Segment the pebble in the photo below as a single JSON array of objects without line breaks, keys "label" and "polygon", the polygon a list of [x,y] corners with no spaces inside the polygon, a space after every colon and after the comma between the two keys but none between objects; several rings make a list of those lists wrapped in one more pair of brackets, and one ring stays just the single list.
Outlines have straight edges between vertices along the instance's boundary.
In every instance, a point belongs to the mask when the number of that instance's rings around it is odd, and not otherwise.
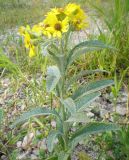
[{"label": "pebble", "polygon": [[43,140],[38,143],[38,148],[45,150],[47,150],[46,138],[43,139]]},{"label": "pebble", "polygon": [[17,143],[17,147],[20,148],[22,147],[22,141],[18,141]]},{"label": "pebble", "polygon": [[20,160],[22,160],[26,158],[29,153],[29,151],[27,151],[19,155],[17,159]]},{"label": "pebble", "polygon": [[29,134],[25,136],[23,140],[22,147],[23,149],[27,149],[32,141],[34,136],[34,133],[29,133]]},{"label": "pebble", "polygon": [[101,109],[100,112],[100,117],[104,118],[110,111],[109,111],[105,109]]},{"label": "pebble", "polygon": [[38,158],[35,154],[31,154],[30,158],[32,159],[30,160],[38,160]]},{"label": "pebble", "polygon": [[25,105],[21,105],[20,109],[23,111],[26,107]]},{"label": "pebble", "polygon": [[6,78],[6,79],[1,80],[1,83],[3,88],[7,88],[8,87],[10,83],[10,79]]},{"label": "pebble", "polygon": [[54,128],[56,128],[56,121],[52,120],[54,121],[51,121],[51,126]]},{"label": "pebble", "polygon": [[39,156],[39,149],[34,149],[32,152],[33,154],[37,156],[38,154]]},{"label": "pebble", "polygon": [[90,112],[88,114],[87,112],[87,116],[90,118],[93,118],[94,117],[94,113]]},{"label": "pebble", "polygon": [[4,155],[2,155],[1,158],[1,160],[8,160],[8,158]]},{"label": "pebble", "polygon": [[118,104],[116,108],[116,113],[117,113],[122,116],[125,116],[127,112],[126,107],[123,103],[123,105]]}]

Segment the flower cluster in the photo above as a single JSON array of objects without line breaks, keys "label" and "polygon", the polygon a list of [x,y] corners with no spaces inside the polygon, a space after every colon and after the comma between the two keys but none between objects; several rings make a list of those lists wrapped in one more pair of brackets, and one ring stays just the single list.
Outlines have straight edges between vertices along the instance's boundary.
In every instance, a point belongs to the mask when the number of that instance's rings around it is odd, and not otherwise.
[{"label": "flower cluster", "polygon": [[34,42],[36,38],[37,37],[32,34],[33,28],[31,29],[29,25],[28,24],[26,28],[24,27],[20,27],[19,30],[20,36],[21,34],[24,38],[24,44],[27,49],[29,49],[29,56],[30,58],[35,56],[36,54],[36,45],[34,45]]},{"label": "flower cluster", "polygon": [[27,28],[21,27],[19,33],[24,36],[24,39],[25,47],[30,49],[29,54],[30,57],[33,57],[35,54],[35,45],[33,45],[33,36],[30,35],[32,34],[36,36],[40,36],[44,35],[48,37],[49,38],[53,37],[57,38],[61,38],[63,34],[69,31],[69,30],[73,31],[77,30],[81,30],[88,26],[87,17],[84,12],[81,8],[80,5],[78,5],[74,3],[70,3],[63,8],[54,8],[50,10],[51,11],[47,13],[44,20],[41,22],[33,26],[31,30],[29,26],[25,27]]}]

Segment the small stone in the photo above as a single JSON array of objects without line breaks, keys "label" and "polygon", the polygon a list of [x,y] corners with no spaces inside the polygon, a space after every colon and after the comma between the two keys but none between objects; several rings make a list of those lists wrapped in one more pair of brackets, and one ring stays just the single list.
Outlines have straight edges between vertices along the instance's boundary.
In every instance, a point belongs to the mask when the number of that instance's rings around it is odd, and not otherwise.
[{"label": "small stone", "polygon": [[88,114],[87,112],[87,116],[90,118],[93,118],[94,117],[94,113],[90,112]]},{"label": "small stone", "polygon": [[17,159],[20,160],[27,159],[27,155],[29,154],[28,150],[27,152],[25,152],[19,155]]},{"label": "small stone", "polygon": [[4,155],[2,155],[1,158],[1,160],[8,160],[8,158]]},{"label": "small stone", "polygon": [[37,160],[38,158],[35,154],[31,154],[31,160]]},{"label": "small stone", "polygon": [[101,109],[100,112],[100,117],[104,118],[107,114],[108,116],[109,111],[105,109]]},{"label": "small stone", "polygon": [[20,148],[22,147],[22,141],[18,141],[17,143],[17,147]]},{"label": "small stone", "polygon": [[51,126],[54,128],[56,128],[56,121],[51,121]]},{"label": "small stone", "polygon": [[34,136],[34,133],[29,133],[29,134],[25,136],[23,140],[22,147],[23,149],[27,149],[30,144],[31,143]]},{"label": "small stone", "polygon": [[38,148],[45,150],[47,150],[46,138],[43,139],[43,140],[38,143]]},{"label": "small stone", "polygon": [[128,98],[126,97],[122,97],[122,95],[119,99],[118,97],[117,103],[126,103]]},{"label": "small stone", "polygon": [[7,78],[1,81],[3,87],[6,88],[9,86],[10,80]]},{"label": "small stone", "polygon": [[23,111],[24,110],[26,106],[25,105],[21,105],[20,109]]},{"label": "small stone", "polygon": [[122,116],[125,116],[127,112],[126,107],[125,105],[117,105],[116,109],[116,113],[117,113]]},{"label": "small stone", "polygon": [[35,149],[31,152],[33,152],[33,154],[37,156],[38,154],[39,156],[39,150],[37,149]]}]

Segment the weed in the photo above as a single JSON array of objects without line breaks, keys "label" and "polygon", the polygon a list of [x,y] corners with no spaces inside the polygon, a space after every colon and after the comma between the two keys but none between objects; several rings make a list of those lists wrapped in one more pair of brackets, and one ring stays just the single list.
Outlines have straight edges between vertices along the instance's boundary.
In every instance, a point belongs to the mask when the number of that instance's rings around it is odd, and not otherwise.
[{"label": "weed", "polygon": [[[80,140],[82,140],[87,136],[91,134],[113,130],[117,130],[120,128],[115,124],[111,124],[95,122],[90,122],[84,111],[87,106],[97,98],[100,94],[100,90],[112,85],[114,81],[110,80],[102,80],[94,81],[84,84],[79,84],[75,88],[71,86],[75,83],[77,84],[77,80],[84,76],[94,73],[100,72],[100,70],[87,70],[83,70],[69,78],[69,69],[77,58],[83,54],[87,53],[87,52],[99,50],[105,48],[111,48],[111,47],[99,41],[85,41],[78,44],[71,48],[68,45],[70,41],[70,34],[76,30],[84,29],[82,28],[88,25],[85,20],[85,16],[84,12],[79,5],[73,4],[68,4],[63,11],[63,20],[62,17],[62,9],[52,9],[47,16],[43,23],[41,28],[41,23],[36,25],[37,29],[34,33],[35,26],[32,27],[32,31],[30,28],[22,28],[21,36],[23,35],[26,48],[28,49],[30,58],[34,58],[38,54],[36,51],[37,43],[33,43],[40,39],[39,37],[43,34],[49,37],[55,37],[54,41],[50,41],[49,45],[47,45],[47,49],[49,54],[53,60],[55,65],[47,67],[46,90],[50,96],[51,100],[50,107],[44,107],[36,108],[21,115],[11,126],[13,128],[17,125],[35,116],[46,116],[53,117],[56,122],[56,129],[51,129],[47,138],[47,146],[49,153],[45,158],[49,160],[52,159],[65,160],[69,160],[74,149]],[[72,128],[75,122],[76,126],[76,131],[71,133],[71,128]],[[56,107],[53,107],[53,101],[54,97],[57,100]],[[81,127],[78,123],[84,122],[84,118],[86,124]],[[37,35],[37,37],[32,37],[31,41],[31,34]],[[73,11],[70,13],[68,12],[71,7]],[[54,140],[58,139],[57,144]],[[26,41],[27,37],[30,40]],[[77,21],[80,23],[74,23]],[[44,24],[48,26],[44,27]],[[32,50],[34,52],[29,52]],[[84,159],[84,156],[81,157]],[[69,13],[67,16],[67,12]]]}]

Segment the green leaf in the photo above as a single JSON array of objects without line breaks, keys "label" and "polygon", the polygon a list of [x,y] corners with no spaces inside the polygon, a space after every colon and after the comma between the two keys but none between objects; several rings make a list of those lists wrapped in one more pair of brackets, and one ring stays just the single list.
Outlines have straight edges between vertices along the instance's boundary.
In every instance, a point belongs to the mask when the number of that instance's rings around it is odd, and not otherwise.
[{"label": "green leaf", "polygon": [[77,112],[70,117],[69,118],[67,121],[64,122],[75,122],[79,123],[80,122],[85,123],[89,123],[91,121],[87,116],[85,112]]},{"label": "green leaf", "polygon": [[60,54],[59,55],[59,51],[55,49],[53,50],[55,51],[48,49],[50,50],[48,50],[50,55],[51,55],[53,60],[54,60],[58,67],[61,73],[61,75],[64,74],[65,70],[66,63],[65,56],[66,55]]},{"label": "green leaf", "polygon": [[72,114],[74,114],[76,111],[76,106],[72,98],[68,98],[64,100],[61,100],[61,102],[68,111]]},{"label": "green leaf", "polygon": [[58,156],[58,160],[69,160],[70,158],[71,151],[65,152],[63,152],[63,151],[59,153]]},{"label": "green leaf", "polygon": [[51,66],[49,67],[48,67],[47,71],[47,75],[46,82],[47,90],[48,92],[52,92],[52,91],[56,86],[59,81],[59,80],[61,76],[60,72],[57,66]]},{"label": "green leaf", "polygon": [[69,87],[69,86],[76,82],[76,81],[82,77],[87,75],[96,73],[100,72],[104,72],[109,73],[107,71],[103,70],[95,69],[97,70],[85,70],[81,71],[76,75],[68,79],[67,86],[68,89]]},{"label": "green leaf", "polygon": [[10,72],[14,74],[15,75],[20,76],[22,73],[19,67],[14,63],[2,52],[1,48],[0,47],[0,68],[5,69]]},{"label": "green leaf", "polygon": [[99,92],[92,92],[94,93],[87,94],[78,98],[75,102],[76,108],[77,106],[77,111],[80,110],[86,109],[84,108],[88,106],[93,102],[93,101],[101,95],[101,93]]},{"label": "green leaf", "polygon": [[1,125],[3,120],[4,114],[4,113],[3,109],[0,109],[0,127]]},{"label": "green leaf", "polygon": [[84,95],[92,93],[98,91],[114,84],[115,83],[111,80],[98,80],[100,81],[91,82],[79,87],[72,96],[73,101],[74,100],[80,97],[80,96],[84,96]]},{"label": "green leaf", "polygon": [[54,110],[50,110],[47,108],[36,108],[32,110],[24,113],[18,118],[15,120],[15,122],[9,127],[13,128],[18,124],[22,123],[28,120],[32,117],[37,116],[52,115],[53,115],[59,118],[60,120],[60,117],[57,112],[53,109]]},{"label": "green leaf", "polygon": [[93,134],[97,134],[103,132],[118,130],[121,128],[118,126],[118,125],[110,123],[106,123],[100,122],[102,123],[97,122],[93,122],[91,123],[90,123],[83,127],[79,129],[73,134],[71,138],[71,142],[72,146],[75,146],[79,141],[84,139],[85,137],[90,135]]},{"label": "green leaf", "polygon": [[53,151],[55,143],[56,138],[60,135],[62,134],[62,133],[56,130],[52,130],[49,134],[47,138],[47,143],[48,151],[51,152]]},{"label": "green leaf", "polygon": [[90,51],[94,51],[106,48],[112,48],[111,46],[107,45],[100,41],[96,40],[92,41],[91,39],[90,41],[86,41],[82,42],[77,45],[71,50],[67,59],[67,61],[68,63],[66,64],[70,65],[79,55],[84,54]]},{"label": "green leaf", "polygon": [[58,160],[58,157],[57,156],[53,156],[46,159],[47,160]]}]

